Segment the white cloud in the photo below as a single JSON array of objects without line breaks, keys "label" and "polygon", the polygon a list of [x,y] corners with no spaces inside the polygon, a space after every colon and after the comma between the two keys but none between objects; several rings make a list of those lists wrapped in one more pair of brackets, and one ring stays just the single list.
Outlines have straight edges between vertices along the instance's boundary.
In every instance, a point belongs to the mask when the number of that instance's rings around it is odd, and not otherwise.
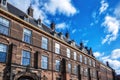
[{"label": "white cloud", "polygon": [[72,30],[72,34],[73,34],[78,30],[74,29]]},{"label": "white cloud", "polygon": [[114,13],[117,18],[120,18],[120,2],[115,9],[114,12]]},{"label": "white cloud", "polygon": [[64,29],[68,28],[68,25],[67,24],[63,22],[63,23],[56,24],[56,29]]},{"label": "white cloud", "polygon": [[83,42],[86,47],[87,45],[89,41],[90,40],[84,40],[81,42]]},{"label": "white cloud", "polygon": [[104,1],[106,0],[102,0],[101,2],[101,6],[99,10],[100,11],[99,14],[101,14],[106,11],[109,6],[110,5],[106,2]]},{"label": "white cloud", "polygon": [[108,56],[104,56],[100,59],[105,63],[108,61],[110,65],[114,70],[115,68],[116,73],[119,74],[120,72],[120,60],[119,62],[120,56],[120,49],[116,49],[112,50],[111,54]]},{"label": "white cloud", "polygon": [[120,58],[120,49],[116,49],[112,51],[112,53],[111,58],[116,59]]},{"label": "white cloud", "polygon": [[93,53],[96,58],[100,57],[104,55],[104,53],[96,52]]},{"label": "white cloud", "polygon": [[54,15],[59,12],[61,15],[61,13],[68,16],[74,15],[76,12],[77,14],[77,12],[76,8],[72,5],[71,0],[50,0],[44,4],[45,9],[50,13]]},{"label": "white cloud", "polygon": [[116,40],[118,36],[119,29],[120,25],[120,21],[118,20],[114,17],[108,15],[108,16],[105,17],[105,21],[102,23],[103,24],[101,25],[105,27],[105,32],[107,32],[107,33],[106,37],[102,40],[102,44],[106,43],[107,41],[109,45],[111,43],[109,42]]}]

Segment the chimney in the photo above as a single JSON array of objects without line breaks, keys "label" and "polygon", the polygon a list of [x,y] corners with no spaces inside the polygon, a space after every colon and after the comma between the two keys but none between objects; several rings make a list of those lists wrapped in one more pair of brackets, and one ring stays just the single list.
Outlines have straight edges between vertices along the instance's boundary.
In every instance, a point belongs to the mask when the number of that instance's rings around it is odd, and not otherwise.
[{"label": "chimney", "polygon": [[7,0],[0,0],[0,4],[4,7],[8,6],[7,5]]},{"label": "chimney", "polygon": [[80,45],[80,49],[81,51],[84,47],[83,43],[81,41]]},{"label": "chimney", "polygon": [[37,21],[38,26],[41,27],[42,25],[40,17]]},{"label": "chimney", "polygon": [[55,32],[55,24],[52,22],[50,25],[50,26],[53,32],[54,30]]},{"label": "chimney", "polygon": [[90,48],[89,53],[91,56],[93,55],[92,50],[92,48]]},{"label": "chimney", "polygon": [[109,64],[108,60],[106,63],[106,64],[109,68],[110,67]]},{"label": "chimney", "polygon": [[30,7],[28,9],[28,15],[32,17],[33,17],[33,10],[31,4]]},{"label": "chimney", "polygon": [[69,40],[69,36],[70,38],[68,31],[65,35],[67,40],[68,38]]}]

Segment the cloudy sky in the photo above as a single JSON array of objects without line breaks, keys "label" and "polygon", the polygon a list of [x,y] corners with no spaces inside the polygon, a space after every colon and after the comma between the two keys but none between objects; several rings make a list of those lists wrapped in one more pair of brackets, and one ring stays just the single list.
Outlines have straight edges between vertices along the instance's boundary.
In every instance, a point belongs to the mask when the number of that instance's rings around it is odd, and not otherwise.
[{"label": "cloudy sky", "polygon": [[34,10],[34,18],[37,19],[40,17],[41,18],[43,23],[49,27],[50,24],[53,20],[56,24],[56,31],[58,32],[62,32],[64,35],[67,30],[70,34],[70,36],[71,40],[75,40],[76,44],[80,45],[78,44],[81,42],[83,42],[85,46],[92,47],[94,54],[98,60],[99,60],[105,63],[107,60],[110,64],[110,66],[114,68],[119,75],[120,73],[120,30],[120,0],[89,0],[91,1],[85,0],[8,0],[8,2],[9,2],[18,8],[25,12],[30,5],[31,4]]}]

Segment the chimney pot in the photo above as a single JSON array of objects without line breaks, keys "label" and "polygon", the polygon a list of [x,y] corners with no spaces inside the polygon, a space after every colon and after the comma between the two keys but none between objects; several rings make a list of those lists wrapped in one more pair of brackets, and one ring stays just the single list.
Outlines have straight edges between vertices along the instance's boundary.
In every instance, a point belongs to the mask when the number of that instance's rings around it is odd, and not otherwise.
[{"label": "chimney pot", "polygon": [[66,36],[67,39],[69,39],[69,33],[67,32],[65,36]]},{"label": "chimney pot", "polygon": [[28,15],[32,17],[33,17],[33,13],[34,9],[33,11],[31,4],[30,7],[28,9]]},{"label": "chimney pot", "polygon": [[53,32],[54,30],[55,32],[55,23],[52,22],[50,26]]}]

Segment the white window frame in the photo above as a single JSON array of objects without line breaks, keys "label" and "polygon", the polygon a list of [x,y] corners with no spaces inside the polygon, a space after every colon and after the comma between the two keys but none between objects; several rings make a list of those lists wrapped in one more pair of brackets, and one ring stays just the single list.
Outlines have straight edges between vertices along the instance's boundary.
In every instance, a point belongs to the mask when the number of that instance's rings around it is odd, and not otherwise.
[{"label": "white window frame", "polygon": [[[42,37],[41,47],[44,49],[48,50],[48,39],[46,37]],[[44,40],[45,40],[45,41],[44,42]]]},{"label": "white window frame", "polygon": [[55,53],[60,54],[60,45],[57,43],[55,43]]},{"label": "white window frame", "polygon": [[70,58],[71,57],[70,53],[70,49],[68,47],[66,51],[67,51],[67,57]]},{"label": "white window frame", "polygon": [[74,52],[74,60],[77,60],[77,54],[78,53]]},{"label": "white window frame", "polygon": [[80,62],[84,61],[81,59],[83,58],[81,54],[80,54],[79,58],[80,56]]}]

